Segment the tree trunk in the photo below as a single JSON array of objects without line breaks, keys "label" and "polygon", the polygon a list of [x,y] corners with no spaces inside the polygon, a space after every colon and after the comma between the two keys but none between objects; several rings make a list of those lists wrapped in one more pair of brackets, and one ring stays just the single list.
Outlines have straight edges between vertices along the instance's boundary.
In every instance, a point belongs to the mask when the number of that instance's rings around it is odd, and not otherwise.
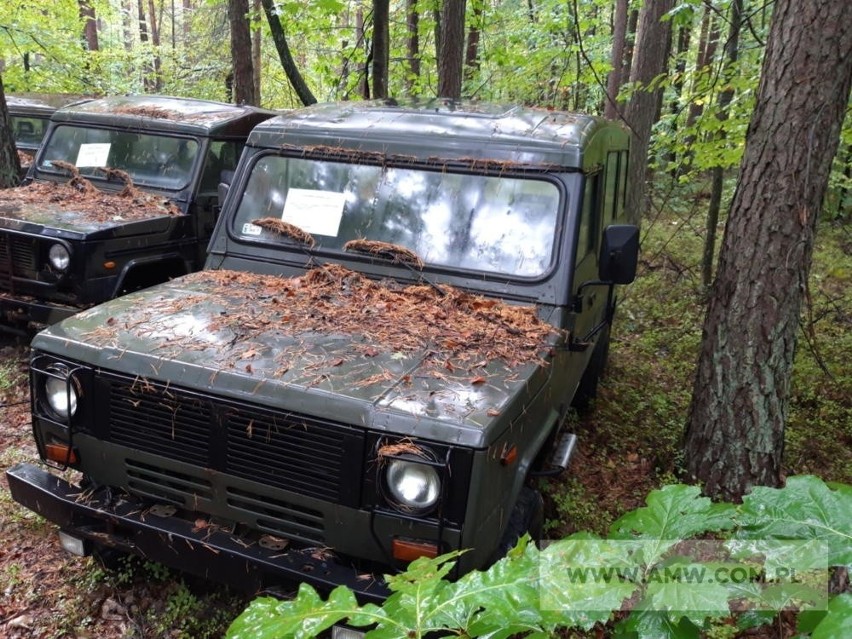
[{"label": "tree trunk", "polygon": [[604,113],[607,119],[616,119],[620,113],[616,100],[622,84],[624,61],[624,52],[627,26],[628,0],[615,0],[613,23],[613,43],[611,53],[611,61],[612,69],[607,80],[607,98]]},{"label": "tree trunk", "polygon": [[[723,186],[724,167],[716,166],[711,170],[712,176],[712,182],[710,202],[706,223],[706,229],[702,259],[702,284],[705,289],[709,288],[712,281],[712,275],[716,241],[716,232],[718,224]],[[723,77],[730,74],[738,59],[739,40],[742,20],[742,0],[732,0],[728,37],[725,46],[725,58],[729,68],[723,71]],[[728,119],[728,108],[733,98],[734,90],[727,88],[720,93],[718,101],[719,109],[717,117],[723,121]],[[725,137],[723,128],[716,137],[722,141]],[[729,86],[729,82],[725,81],[725,87]]]},{"label": "tree trunk", "polygon": [[262,55],[262,32],[260,19],[261,11],[260,0],[252,0],[252,18],[249,22],[254,22],[254,27],[252,30],[252,62],[254,93],[255,100],[254,104],[259,106],[262,102],[261,87],[262,75],[261,77]]},{"label": "tree trunk", "polygon": [[233,82],[232,87],[232,101],[237,104],[257,105],[258,101],[255,92],[255,83],[251,31],[248,18],[249,0],[228,0],[228,17],[230,29],[230,36],[232,71]]},{"label": "tree trunk", "polygon": [[[146,20],[144,0],[137,0],[139,34],[140,38],[140,43],[145,44],[149,42],[148,29]],[[151,63],[147,61],[143,63],[143,81],[146,92],[151,92],[155,90],[156,84],[154,80],[154,70]]]},{"label": "tree trunk", "polygon": [[18,157],[10,124],[10,119],[6,102],[2,79],[0,74],[0,188],[17,186],[20,169],[20,162]]},{"label": "tree trunk", "polygon": [[621,77],[623,82],[630,77],[635,46],[638,23],[638,19],[639,11],[634,9],[628,14],[627,34],[625,41],[623,64]]},{"label": "tree trunk", "polygon": [[98,51],[99,47],[97,23],[95,9],[90,0],[79,0],[79,8],[80,16],[84,21],[84,31],[83,33],[86,45],[88,51]]},{"label": "tree trunk", "polygon": [[373,57],[372,65],[373,71],[372,78],[373,98],[388,98],[388,73],[389,51],[389,0],[373,0],[373,37],[372,41]]},{"label": "tree trunk", "polygon": [[461,97],[462,81],[462,70],[464,47],[464,36],[465,0],[444,0],[441,16],[441,46],[438,61],[438,96],[457,99]]},{"label": "tree trunk", "polygon": [[686,467],[693,478],[703,483],[705,493],[718,498],[736,501],[754,485],[778,486],[783,482],[782,461],[791,372],[803,297],[811,263],[815,229],[852,84],[852,28],[848,0],[775,1],[754,112],[747,133],[743,160],[725,231],[718,270],[704,325],[704,334],[685,439]]},{"label": "tree trunk", "polygon": [[[364,100],[370,99],[370,85],[369,81],[370,65],[369,60],[371,53],[367,53],[367,61],[363,64],[359,66],[359,93]],[[363,11],[359,3],[356,10],[356,42],[361,43],[365,42],[366,37],[365,35],[366,29]]]},{"label": "tree trunk", "polygon": [[305,105],[315,104],[317,101],[305,82],[294,61],[285,37],[284,31],[274,7],[274,0],[262,0],[262,4],[283,69],[301,102]]},{"label": "tree trunk", "polygon": [[159,93],[162,89],[161,59],[159,54],[160,46],[160,21],[156,13],[154,0],[148,0],[148,4],[150,19],[151,40],[153,47],[153,74],[154,90]]},{"label": "tree trunk", "polygon": [[419,12],[417,6],[417,0],[407,0],[406,5],[407,41],[407,55],[408,65],[407,74],[405,80],[405,86],[407,94],[412,95],[419,85],[420,71],[419,28]]},{"label": "tree trunk", "polygon": [[670,41],[671,23],[661,19],[672,8],[673,0],[647,0],[641,11],[629,81],[640,85],[634,92],[625,109],[624,115],[632,130],[630,160],[628,168],[626,208],[629,219],[638,222],[647,208],[646,197],[646,183],[649,145],[652,127],[657,119],[662,92],[661,88],[649,92],[647,86],[667,69],[666,60]]},{"label": "tree trunk", "polygon": [[473,19],[468,29],[467,43],[465,53],[465,59],[464,63],[465,73],[465,77],[468,81],[476,78],[480,68],[479,51],[480,34],[483,26],[482,22],[483,18],[483,0],[472,0]]}]

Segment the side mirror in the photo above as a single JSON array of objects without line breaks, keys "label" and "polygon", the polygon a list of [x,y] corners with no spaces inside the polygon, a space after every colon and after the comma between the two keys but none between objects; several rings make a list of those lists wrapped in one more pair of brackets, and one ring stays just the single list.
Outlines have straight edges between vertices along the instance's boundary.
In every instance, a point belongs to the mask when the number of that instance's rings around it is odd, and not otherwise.
[{"label": "side mirror", "polygon": [[234,177],[234,171],[226,170],[220,171],[220,180],[217,189],[217,197],[218,201],[217,203],[220,210],[221,210],[228,193],[232,181]]},{"label": "side mirror", "polygon": [[598,263],[600,280],[617,284],[628,284],[634,281],[637,267],[639,248],[639,230],[637,226],[631,225],[609,225],[604,231]]}]

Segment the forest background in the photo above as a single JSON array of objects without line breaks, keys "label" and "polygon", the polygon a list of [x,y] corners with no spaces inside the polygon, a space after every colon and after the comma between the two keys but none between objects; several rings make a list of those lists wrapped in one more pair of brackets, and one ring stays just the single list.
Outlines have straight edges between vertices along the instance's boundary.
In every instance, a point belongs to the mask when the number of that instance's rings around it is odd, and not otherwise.
[{"label": "forest background", "polygon": [[[592,413],[574,416],[583,444],[576,473],[548,487],[548,533],[554,537],[585,529],[603,533],[620,514],[641,504],[650,489],[675,482],[686,474],[682,437],[688,415],[706,302],[712,290],[716,256],[756,100],[775,2],[756,0],[631,0],[450,0],[273,2],[269,0],[57,0],[49,3],[8,0],[0,6],[0,73],[6,94],[64,96],[150,92],[256,104],[275,109],[293,108],[312,101],[350,100],[388,96],[463,96],[490,102],[512,102],[621,118],[638,138],[633,193],[648,193],[634,204],[642,212],[643,248],[639,280],[623,298],[614,335],[611,369]],[[848,363],[852,357],[852,239],[848,226],[852,211],[852,131],[847,90],[846,113],[827,183],[814,261],[805,298],[783,442],[784,474],[815,473],[827,480],[852,483],[852,375]],[[79,577],[86,602],[63,622],[37,626],[48,636],[61,636],[67,619],[122,623],[129,635],[159,636],[167,631],[174,636],[216,635],[224,619],[200,625],[205,605],[221,611],[218,591],[209,600],[151,566],[122,571],[106,596],[100,572]],[[4,362],[5,403],[21,399],[21,363]],[[3,564],[13,594],[34,601],[45,596],[38,588],[16,593],[27,561]],[[163,578],[165,599],[127,589],[151,577]],[[2,467],[33,454],[24,446],[5,449]],[[38,528],[24,513],[15,526]],[[25,432],[25,416],[8,418]],[[11,525],[0,528],[5,535],[20,530]],[[78,601],[79,596],[62,593],[61,600]],[[0,613],[0,623],[20,618]]]}]

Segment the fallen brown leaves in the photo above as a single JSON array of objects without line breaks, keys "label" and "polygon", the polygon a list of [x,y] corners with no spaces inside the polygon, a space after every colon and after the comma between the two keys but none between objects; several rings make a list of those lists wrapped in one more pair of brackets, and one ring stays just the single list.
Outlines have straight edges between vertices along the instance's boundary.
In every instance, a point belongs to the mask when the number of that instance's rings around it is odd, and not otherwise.
[{"label": "fallen brown leaves", "polygon": [[172,216],[181,215],[180,210],[172,203],[166,199],[142,192],[134,187],[129,177],[125,172],[113,169],[103,169],[107,176],[123,180],[126,187],[119,193],[110,193],[99,190],[83,177],[71,163],[54,162],[58,167],[68,170],[73,174],[71,180],[64,184],[49,182],[35,182],[29,185],[3,191],[0,195],[0,199],[6,208],[18,206],[39,206],[48,203],[63,210],[72,211],[88,222],[104,223],[116,220],[131,221],[161,216]]},{"label": "fallen brown leaves", "polygon": [[[266,331],[281,331],[291,335],[312,332],[320,332],[363,336],[366,343],[362,353],[375,357],[380,351],[401,352],[430,351],[440,359],[453,358],[458,365],[479,366],[498,359],[512,366],[538,359],[549,338],[557,330],[538,318],[534,307],[512,305],[470,294],[449,286],[441,286],[439,291],[428,285],[401,286],[395,282],[376,282],[338,265],[327,265],[311,270],[305,276],[291,278],[232,271],[204,271],[189,275],[185,280],[201,287],[215,298],[238,300],[227,305],[227,311],[214,319],[210,330],[232,330],[246,340]],[[155,321],[154,315],[177,309],[165,309],[160,305],[152,305],[141,312],[148,317],[136,317],[140,322]],[[206,296],[182,300],[181,308],[205,302]]]}]

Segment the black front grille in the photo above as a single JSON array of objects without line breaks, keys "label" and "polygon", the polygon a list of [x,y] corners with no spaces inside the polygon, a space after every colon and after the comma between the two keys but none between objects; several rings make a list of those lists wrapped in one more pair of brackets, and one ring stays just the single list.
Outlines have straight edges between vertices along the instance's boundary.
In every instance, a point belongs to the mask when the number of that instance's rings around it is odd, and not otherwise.
[{"label": "black front grille", "polygon": [[101,373],[100,380],[109,396],[106,438],[117,444],[177,461],[184,462],[269,486],[335,503],[356,505],[360,495],[362,464],[365,437],[362,430],[341,424],[210,396],[143,380]]},{"label": "black front grille", "polygon": [[116,380],[111,386],[109,407],[110,411],[109,427],[112,441],[136,449],[206,467],[209,459],[211,412],[209,403],[193,395],[139,380],[129,383]]},{"label": "black front grille", "polygon": [[31,278],[36,278],[38,267],[38,240],[27,236],[4,232],[0,232],[0,290],[12,291],[11,276]]}]

